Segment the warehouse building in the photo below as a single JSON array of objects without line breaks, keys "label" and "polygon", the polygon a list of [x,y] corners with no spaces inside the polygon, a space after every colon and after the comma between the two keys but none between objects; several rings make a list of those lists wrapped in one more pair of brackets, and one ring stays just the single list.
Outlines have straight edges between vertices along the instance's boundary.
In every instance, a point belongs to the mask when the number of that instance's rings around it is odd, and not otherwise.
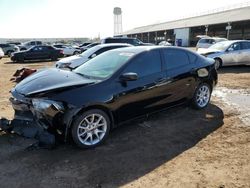
[{"label": "warehouse building", "polygon": [[153,43],[157,44],[162,41],[166,40],[170,40],[177,44],[181,46],[195,46],[199,38],[196,37],[199,35],[204,35],[220,37],[227,38],[232,40],[237,39],[250,39],[250,3],[243,3],[245,4],[236,5],[218,10],[214,10],[202,15],[162,23],[135,28],[131,30],[124,32],[123,35],[130,37],[135,37],[145,42]]}]

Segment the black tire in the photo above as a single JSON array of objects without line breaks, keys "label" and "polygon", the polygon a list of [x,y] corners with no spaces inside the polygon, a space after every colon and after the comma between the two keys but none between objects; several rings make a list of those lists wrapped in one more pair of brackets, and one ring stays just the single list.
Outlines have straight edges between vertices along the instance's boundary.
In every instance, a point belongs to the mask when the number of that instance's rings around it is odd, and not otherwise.
[{"label": "black tire", "polygon": [[[196,109],[201,109],[206,108],[210,101],[212,90],[210,85],[206,83],[201,83],[196,89],[192,99],[192,107]],[[207,88],[209,94],[207,95],[204,94],[204,99],[200,99],[202,98],[201,92],[202,88]],[[202,101],[204,102],[202,105]]]},{"label": "black tire", "polygon": [[222,60],[218,58],[213,59],[215,60],[215,69],[217,70],[222,67]]},{"label": "black tire", "polygon": [[[103,143],[108,136],[110,131],[111,124],[109,116],[103,111],[98,109],[91,109],[93,110],[89,110],[81,114],[76,117],[71,129],[71,132],[73,140],[77,146],[84,149],[93,148]],[[81,137],[81,136],[78,135],[79,131],[79,127],[85,127],[84,130],[85,133],[87,126],[88,127],[86,124],[83,124],[86,118],[93,115],[93,114],[98,115],[99,115],[104,118],[103,123],[105,124],[106,122],[106,129],[105,133],[100,133],[103,134],[101,139],[96,139],[99,141],[96,143],[90,144],[82,143],[84,142]],[[92,133],[97,130],[96,129],[92,130],[87,130],[88,132],[82,135],[86,135],[85,140],[89,133],[92,134],[91,138],[93,139],[93,134],[96,138],[97,138],[96,134]],[[87,142],[88,138],[86,141]]]}]

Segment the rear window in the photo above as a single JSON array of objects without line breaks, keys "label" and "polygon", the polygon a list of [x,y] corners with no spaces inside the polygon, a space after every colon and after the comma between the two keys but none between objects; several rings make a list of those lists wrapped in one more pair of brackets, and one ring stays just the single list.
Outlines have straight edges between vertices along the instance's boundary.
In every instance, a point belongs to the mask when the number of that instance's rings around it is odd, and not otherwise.
[{"label": "rear window", "polygon": [[242,42],[242,47],[243,51],[245,49],[250,49],[250,42]]}]

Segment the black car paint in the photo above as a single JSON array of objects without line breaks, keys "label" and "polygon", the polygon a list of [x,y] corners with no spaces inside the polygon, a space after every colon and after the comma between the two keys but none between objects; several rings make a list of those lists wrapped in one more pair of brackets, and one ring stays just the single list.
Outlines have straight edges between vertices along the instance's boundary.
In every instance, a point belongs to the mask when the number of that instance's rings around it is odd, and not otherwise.
[{"label": "black car paint", "polygon": [[[40,119],[43,125],[57,133],[61,132],[66,138],[72,122],[77,114],[91,108],[97,108],[101,109],[107,113],[112,121],[112,128],[124,122],[146,114],[181,104],[191,99],[196,88],[201,82],[207,82],[212,88],[217,82],[217,73],[215,69],[213,60],[210,60],[198,55],[196,61],[191,63],[186,67],[181,67],[177,70],[164,70],[165,59],[163,58],[161,50],[170,49],[184,50],[188,53],[193,53],[184,49],[172,47],[152,47],[137,53],[137,55],[132,58],[121,68],[109,78],[105,80],[90,80],[78,75],[73,75],[76,73],[55,69],[51,69],[35,74],[19,83],[12,91],[13,98],[11,100],[17,115],[25,112],[35,114],[36,118]],[[161,56],[162,69],[160,74],[153,74],[137,81],[132,81],[124,82],[119,79],[124,70],[133,59],[143,53],[148,53],[154,50],[159,51]],[[41,114],[33,110],[31,98],[42,98],[61,102],[64,106],[63,110],[59,110],[53,106]],[[198,77],[197,69],[205,68],[209,71],[209,75],[205,77]],[[53,75],[46,79],[48,73]],[[64,81],[59,84],[59,78]],[[42,87],[38,87],[38,82]]]},{"label": "black car paint", "polygon": [[[16,52],[11,56],[11,60],[14,61],[34,60],[45,59],[55,59],[63,57],[63,52],[60,50],[53,48],[55,47],[44,45],[40,45],[42,46],[35,46],[27,50],[22,51],[18,52]],[[33,50],[36,48],[40,48],[43,50]]]}]

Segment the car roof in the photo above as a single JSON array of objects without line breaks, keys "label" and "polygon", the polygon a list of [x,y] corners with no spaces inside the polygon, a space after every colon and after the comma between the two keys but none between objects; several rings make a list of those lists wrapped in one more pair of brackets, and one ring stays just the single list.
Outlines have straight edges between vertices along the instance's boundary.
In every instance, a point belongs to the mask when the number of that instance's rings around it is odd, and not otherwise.
[{"label": "car roof", "polygon": [[106,38],[103,39],[135,39],[137,38],[125,37],[108,37]]}]

